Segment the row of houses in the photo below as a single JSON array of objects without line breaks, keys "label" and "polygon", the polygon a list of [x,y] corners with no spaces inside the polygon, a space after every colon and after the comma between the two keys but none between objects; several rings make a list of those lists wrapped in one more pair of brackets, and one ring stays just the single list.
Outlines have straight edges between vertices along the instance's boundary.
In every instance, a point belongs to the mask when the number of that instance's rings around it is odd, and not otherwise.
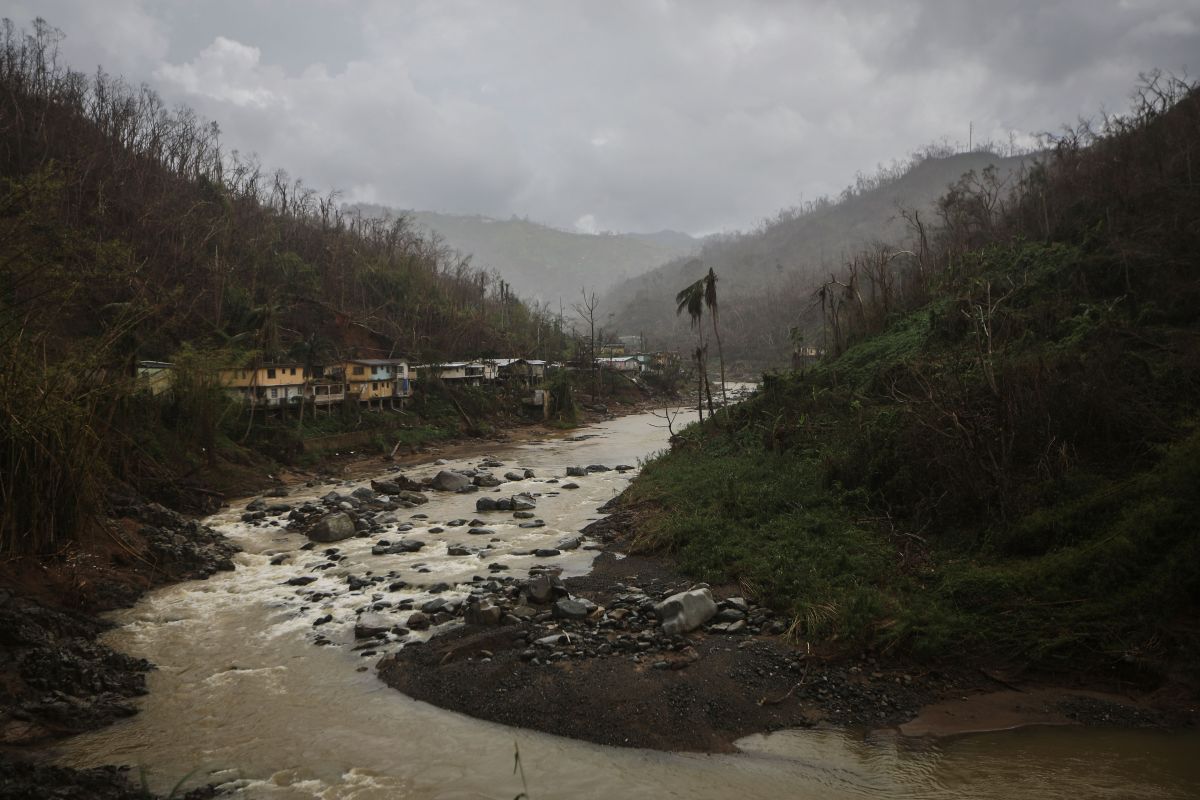
[{"label": "row of houses", "polygon": [[[354,358],[331,365],[306,365],[298,363],[278,363],[219,369],[217,375],[220,386],[232,397],[255,408],[291,408],[306,400],[319,408],[353,401],[371,407],[403,407],[406,400],[412,396],[415,383],[420,380],[475,386],[502,383],[533,389],[543,385],[549,368],[565,366],[537,359],[507,358],[410,365],[405,358]],[[666,368],[679,360],[675,354],[661,353],[596,358],[596,366],[624,373],[633,373]],[[151,393],[159,394],[169,389],[174,366],[170,362],[142,361],[138,367],[138,376]],[[577,368],[581,365],[564,365]]]},{"label": "row of houses", "polygon": [[[405,401],[412,396],[416,378],[474,385],[505,380],[532,387],[540,384],[545,378],[547,362],[527,359],[505,359],[420,365],[410,365],[406,359],[363,359],[347,359],[335,365],[306,365],[298,363],[274,363],[216,370],[219,384],[232,397],[254,407],[269,408],[289,408],[305,400],[321,408],[350,401],[373,407],[403,407]],[[170,388],[174,365],[168,362],[143,361],[138,364],[138,377],[152,394],[160,394]]]}]

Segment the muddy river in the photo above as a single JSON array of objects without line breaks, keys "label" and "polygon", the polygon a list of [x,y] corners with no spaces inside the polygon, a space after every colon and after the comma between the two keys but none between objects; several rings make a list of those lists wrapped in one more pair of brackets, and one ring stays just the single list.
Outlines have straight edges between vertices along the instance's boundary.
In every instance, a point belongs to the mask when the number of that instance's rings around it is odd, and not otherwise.
[{"label": "muddy river", "polygon": [[[604,747],[484,722],[420,703],[382,685],[374,676],[374,662],[398,641],[369,655],[354,650],[354,611],[376,598],[429,600],[425,587],[441,581],[456,587],[500,561],[517,577],[535,563],[555,563],[568,575],[586,572],[595,552],[580,548],[546,560],[527,553],[554,545],[598,516],[595,508],[622,490],[634,473],[603,472],[576,479],[578,490],[545,482],[573,464],[635,465],[665,445],[667,434],[649,414],[625,417],[583,430],[584,438],[513,445],[490,453],[505,464],[494,473],[530,468],[537,477],[503,485],[504,496],[520,490],[538,494],[539,528],[518,528],[519,519],[487,524],[496,533],[485,542],[447,521],[473,518],[476,495],[431,493],[428,505],[396,513],[388,527],[414,526],[402,535],[428,544],[418,553],[372,556],[376,536],[303,550],[303,535],[240,523],[241,503],[207,520],[243,547],[234,572],[158,590],[113,618],[121,625],[107,636],[109,645],[157,664],[137,716],[61,744],[57,761],[75,767],[117,762],[144,769],[151,788],[166,792],[186,775],[186,785],[221,784],[236,798],[505,798],[527,790],[514,770],[514,748],[518,746],[529,798],[901,798],[1192,798],[1200,796],[1200,735],[1045,727],[933,740],[906,738],[893,731],[792,731],[742,739],[737,754],[709,756]],[[296,490],[286,501],[293,504],[368,484],[364,482]],[[348,575],[389,574],[389,582],[351,591],[345,580]],[[333,568],[313,572],[330,545],[346,557]],[[409,477],[428,475],[443,467],[431,465],[405,469]],[[317,575],[317,582],[298,590],[286,580]],[[470,555],[447,555],[454,544],[472,549]],[[480,458],[449,462],[449,467],[476,466]],[[331,595],[316,602],[308,600],[313,589]],[[439,597],[464,597],[466,592],[453,588]],[[313,622],[328,614],[333,620],[315,628]],[[389,593],[395,579],[410,585]]]}]

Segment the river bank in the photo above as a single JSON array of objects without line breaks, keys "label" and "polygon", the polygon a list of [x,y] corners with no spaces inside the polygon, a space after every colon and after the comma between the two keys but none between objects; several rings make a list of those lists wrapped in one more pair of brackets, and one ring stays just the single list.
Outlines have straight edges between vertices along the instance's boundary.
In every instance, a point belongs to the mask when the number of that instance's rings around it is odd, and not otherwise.
[{"label": "river bank", "polygon": [[[492,797],[494,777],[511,771],[511,740],[519,737],[523,760],[554,781],[558,796],[577,779],[538,753],[569,751],[571,765],[580,758],[625,763],[623,756],[588,748],[578,740],[719,753],[758,747],[738,735],[777,728],[816,727],[810,734],[843,740],[842,730],[901,724],[917,708],[971,683],[876,660],[829,662],[820,654],[799,653],[782,639],[774,616],[747,602],[745,629],[701,630],[681,640],[664,639],[643,607],[646,601],[691,584],[667,560],[620,556],[629,519],[619,514],[596,525],[597,509],[629,483],[628,472],[584,469],[578,478],[567,469],[573,464],[618,465],[650,454],[666,440],[647,414],[469,456],[439,453],[444,464],[387,464],[372,458],[353,476],[292,483],[285,496],[264,498],[272,513],[250,518],[240,500],[206,522],[244,549],[235,556],[238,571],[164,588],[118,616],[105,644],[157,664],[138,714],[105,731],[73,738],[56,749],[62,764],[142,763],[156,771],[151,785],[164,794],[178,777],[198,769],[196,781],[220,784],[237,797],[309,797],[370,780],[369,797],[437,797],[454,787]],[[405,509],[371,491],[400,471],[406,480],[429,481],[441,469],[506,476],[491,493],[428,492],[428,503]],[[567,593],[604,607],[628,629],[559,617],[540,605],[527,623],[517,612],[526,581],[558,574]],[[301,535],[304,508],[351,506],[367,529],[332,546],[314,544]],[[386,664],[421,659],[408,696],[381,687],[370,668],[382,655]],[[529,494],[537,507],[529,512],[478,511],[477,500]],[[638,769],[626,773],[640,797],[667,778]],[[493,610],[474,614],[487,601],[505,625],[459,626],[464,618],[496,620]],[[738,587],[715,587],[727,610],[737,610]],[[409,699],[410,695],[473,715],[468,719]],[[479,758],[507,748],[508,768]],[[734,761],[728,780],[746,780],[742,761]],[[696,795],[720,798],[723,778]],[[553,731],[574,739],[531,738],[533,730]],[[596,560],[586,548],[609,547]],[[517,726],[496,728],[480,718]],[[413,780],[428,790],[411,794]],[[982,691],[990,680],[974,676]]]},{"label": "river bank", "polygon": [[[100,642],[100,635],[113,627],[100,614],[131,605],[151,588],[187,580],[203,580],[220,571],[232,571],[236,547],[210,528],[162,506],[114,490],[109,497],[111,515],[106,535],[88,548],[66,553],[53,560],[11,560],[0,566],[0,798],[151,798],[150,794],[130,783],[128,770],[110,767],[79,771],[31,763],[28,758],[49,741],[106,726],[137,713],[134,699],[146,693],[146,675],[155,668],[150,662],[119,652]],[[185,795],[192,800],[212,795],[206,789]]]},{"label": "river bank", "polygon": [[610,745],[675,751],[734,752],[736,741],[750,734],[797,728],[832,727],[865,730],[892,728],[906,736],[937,737],[1045,725],[1171,729],[1196,724],[1195,709],[1161,697],[1100,691],[1097,686],[1058,687],[1031,680],[1012,683],[993,671],[948,664],[939,669],[869,653],[818,654],[796,647],[785,635],[789,623],[746,599],[737,585],[710,586],[720,611],[711,623],[686,636],[666,636],[651,611],[653,604],[695,585],[667,555],[623,555],[637,517],[620,512],[585,528],[583,533],[603,539],[606,548],[587,575],[563,580],[558,594],[581,600],[591,608],[584,619],[563,619],[556,608],[531,602],[529,586],[487,596],[513,624],[502,627],[464,626],[380,661],[378,674],[385,683],[417,699],[494,722]]},{"label": "river bank", "polygon": [[[135,699],[146,694],[146,677],[156,666],[145,659],[131,657],[102,644],[99,637],[114,626],[101,615],[134,605],[148,590],[235,569],[231,558],[239,549],[216,531],[159,504],[147,501],[125,487],[110,490],[104,535],[52,557],[13,559],[0,564],[0,797],[41,797],[53,788],[65,797],[151,797],[129,780],[128,770],[108,767],[79,771],[36,764],[27,759],[51,741],[104,727],[137,713]],[[312,470],[238,471],[241,491],[284,495],[306,485],[352,480],[386,469],[429,462],[435,458],[464,459],[500,447],[551,438],[568,438],[574,429],[532,421],[489,438],[464,436],[420,444],[386,458],[366,453],[333,453]],[[625,404],[599,410],[584,409],[580,426],[641,411],[647,404]],[[202,792],[187,797],[209,796]]]}]

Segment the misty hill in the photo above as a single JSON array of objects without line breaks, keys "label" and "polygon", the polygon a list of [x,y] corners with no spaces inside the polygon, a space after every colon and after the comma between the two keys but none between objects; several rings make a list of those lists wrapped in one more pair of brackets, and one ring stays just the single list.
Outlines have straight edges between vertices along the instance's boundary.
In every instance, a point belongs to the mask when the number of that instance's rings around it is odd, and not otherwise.
[{"label": "misty hill", "polygon": [[583,287],[603,294],[620,281],[635,277],[670,260],[696,251],[701,243],[687,234],[674,231],[624,234],[586,234],[563,231],[523,219],[498,220],[482,216],[454,215],[423,211],[398,212],[381,206],[359,205],[364,215],[388,217],[403,214],[423,230],[437,234],[452,248],[470,257],[473,268],[496,272],[511,285],[519,296],[556,305],[561,297],[565,304],[577,300]]},{"label": "misty hill", "polygon": [[790,351],[789,328],[801,324],[801,311],[811,305],[810,295],[818,281],[837,271],[847,257],[877,242],[899,245],[910,237],[899,208],[919,210],[922,220],[933,221],[937,199],[965,173],[994,165],[1002,179],[1010,180],[1025,158],[1004,158],[984,151],[937,157],[918,158],[908,164],[881,171],[876,177],[861,177],[836,200],[823,199],[799,208],[785,209],[752,231],[706,239],[698,256],[679,257],[654,270],[618,284],[604,299],[605,310],[614,314],[610,324],[623,334],[644,333],[658,346],[680,346],[690,338],[686,315],[682,320],[675,315],[674,295],[685,285],[697,279],[711,267],[718,274],[723,323],[730,327],[726,344],[730,357],[758,366],[782,363]]}]

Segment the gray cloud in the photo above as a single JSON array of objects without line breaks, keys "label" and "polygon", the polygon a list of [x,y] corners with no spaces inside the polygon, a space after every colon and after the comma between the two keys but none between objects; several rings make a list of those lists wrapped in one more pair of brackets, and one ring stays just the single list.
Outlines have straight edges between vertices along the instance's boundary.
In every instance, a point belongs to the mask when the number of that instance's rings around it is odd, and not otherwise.
[{"label": "gray cloud", "polygon": [[251,0],[164,4],[126,0],[0,0],[0,13],[26,25],[38,13],[67,32],[64,55],[81,70],[100,64],[134,82],[148,81],[173,102],[185,102],[221,124],[228,147],[259,154],[266,165],[284,167],[318,189],[340,188],[348,198],[443,211],[527,216],[561,226],[621,230],[670,227],[695,232],[744,227],[783,206],[837,190],[855,175],[939,139],[965,140],[969,123],[981,139],[1043,131],[1105,107],[1120,110],[1140,71],[1158,67],[1182,72],[1200,50],[1200,3],[1195,0],[1054,0],[1000,3],[955,0],[779,3],[656,2],[384,2]]}]

